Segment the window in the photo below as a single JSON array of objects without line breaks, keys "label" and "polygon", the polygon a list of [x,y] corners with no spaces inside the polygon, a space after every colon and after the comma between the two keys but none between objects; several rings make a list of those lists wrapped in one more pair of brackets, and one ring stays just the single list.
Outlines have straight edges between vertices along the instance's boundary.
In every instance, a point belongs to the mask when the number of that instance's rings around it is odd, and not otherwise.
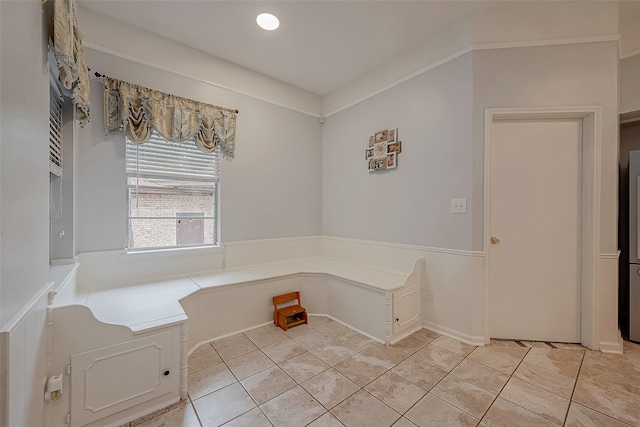
[{"label": "window", "polygon": [[155,132],[148,143],[136,144],[127,139],[126,144],[126,163],[128,206],[128,225],[127,248],[131,250],[211,245],[217,244],[218,151],[211,153],[201,152],[192,141],[184,142],[171,142]]},{"label": "window", "polygon": [[203,213],[178,213],[176,223],[177,246],[186,245],[191,245],[204,244],[204,224]]}]

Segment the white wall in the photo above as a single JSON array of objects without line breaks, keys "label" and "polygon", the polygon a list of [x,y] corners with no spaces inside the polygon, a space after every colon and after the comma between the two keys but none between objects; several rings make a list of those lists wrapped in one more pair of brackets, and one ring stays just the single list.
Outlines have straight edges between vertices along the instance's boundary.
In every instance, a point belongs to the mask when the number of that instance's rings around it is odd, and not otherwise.
[{"label": "white wall", "polygon": [[[483,185],[483,154],[485,109],[493,107],[527,107],[602,106],[602,155],[600,172],[602,181],[601,208],[600,253],[614,253],[618,250],[617,241],[618,100],[618,48],[616,42],[603,42],[556,46],[485,50],[473,52],[474,86],[474,195],[479,195],[474,200],[476,209],[481,209]],[[482,250],[482,213],[475,218],[474,229],[474,247]]]},{"label": "white wall", "polygon": [[[235,160],[221,160],[220,207],[221,241],[230,241],[320,235],[321,171],[321,125],[316,118],[208,84],[92,49],[85,49],[89,67],[109,76],[188,98],[238,110],[236,148]],[[80,253],[125,248],[126,222],[126,197],[124,169],[124,135],[105,136],[102,121],[102,81],[94,78],[91,85],[93,114],[91,123],[78,132],[77,208],[77,248]],[[191,63],[184,62],[174,67],[188,69]]]},{"label": "white wall", "polygon": [[[327,118],[323,128],[323,235],[435,247],[468,250],[472,249],[472,209],[466,214],[450,214],[450,198],[467,198],[469,208],[473,196],[471,115],[472,111],[472,70],[471,55],[467,54],[391,89],[377,96]],[[381,172],[367,172],[365,156],[369,136],[380,130],[398,128],[398,139],[402,141],[402,152],[397,156],[398,168]]]},{"label": "white wall", "polygon": [[[475,339],[484,335],[484,270],[478,256],[483,249],[484,121],[486,107],[531,107],[602,106],[602,119],[600,133],[602,147],[599,174],[601,178],[598,277],[597,314],[600,344],[606,344],[609,350],[618,343],[617,308],[617,277],[609,259],[615,259],[617,251],[618,57],[617,41],[536,47],[502,48],[473,51],[347,109],[328,117],[323,130],[323,235],[419,246],[426,252],[434,252],[434,247],[446,250],[447,262],[426,256],[427,283],[425,290],[432,294],[434,303],[423,301],[423,320],[431,327],[462,338]],[[368,136],[378,130],[397,126],[399,139],[403,141],[403,151],[398,157],[398,169],[370,174],[365,168],[364,153]],[[449,214],[450,198],[468,198],[468,214]],[[464,280],[453,279],[460,273]]]},{"label": "white wall", "polygon": [[619,3],[619,23],[621,38],[621,43],[620,47],[621,57],[629,56],[640,53],[640,25],[637,23],[640,22],[640,2],[634,1],[623,1]]},{"label": "white wall", "polygon": [[48,123],[49,87],[46,34],[40,0],[0,2],[0,149],[0,205],[2,209],[0,219],[1,267],[0,284],[0,329],[3,343],[0,349],[4,353],[0,358],[4,363],[0,386],[7,387],[1,392],[3,412],[0,422],[10,426],[43,426],[43,403],[40,385],[44,376],[44,355],[43,334],[45,319],[44,313],[46,300],[42,298],[47,289],[49,257],[49,198]]},{"label": "white wall", "polygon": [[[2,2],[1,46],[0,103],[2,114],[0,120],[2,145],[0,170],[2,175],[0,195],[2,210],[2,255],[0,300],[2,309],[0,313],[0,325],[6,325],[47,282],[48,273],[49,223],[48,108],[48,71],[47,52],[39,1],[33,0],[22,2]],[[14,43],[19,38],[22,43]]]},{"label": "white wall", "polygon": [[620,112],[621,114],[640,111],[640,53],[630,57],[620,60],[620,77],[621,93]]}]

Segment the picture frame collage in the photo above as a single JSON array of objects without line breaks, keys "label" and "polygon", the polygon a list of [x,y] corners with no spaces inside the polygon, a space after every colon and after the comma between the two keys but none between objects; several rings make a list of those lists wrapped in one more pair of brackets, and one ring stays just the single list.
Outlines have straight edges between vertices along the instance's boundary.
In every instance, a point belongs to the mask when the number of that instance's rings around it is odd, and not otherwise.
[{"label": "picture frame collage", "polygon": [[367,170],[370,172],[397,168],[398,156],[402,150],[402,142],[398,140],[398,133],[397,129],[388,129],[377,132],[369,138],[369,142],[368,147],[365,151],[365,159],[367,163]]}]

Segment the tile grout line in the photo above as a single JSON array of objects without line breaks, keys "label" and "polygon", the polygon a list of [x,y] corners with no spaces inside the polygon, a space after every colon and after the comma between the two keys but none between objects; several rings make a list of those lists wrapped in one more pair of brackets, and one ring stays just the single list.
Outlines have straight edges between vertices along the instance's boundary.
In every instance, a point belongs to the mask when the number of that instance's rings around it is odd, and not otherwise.
[{"label": "tile grout line", "polygon": [[[274,366],[278,367],[281,371],[285,373],[296,385],[290,389],[287,390],[279,394],[264,402],[262,403],[264,404],[291,390],[296,387],[300,387],[306,392],[310,394],[302,384],[297,381],[288,374],[280,365],[280,363],[284,363],[294,358],[302,355],[306,353],[312,354],[316,357],[311,351],[312,350],[324,344],[325,343],[319,344],[309,349],[303,346],[299,343],[289,336],[285,337],[293,341],[304,350],[304,352],[289,359],[287,359],[279,363],[278,363],[267,355],[267,354],[262,351],[262,348],[256,346],[258,350],[259,350],[270,360],[274,363]],[[257,403],[251,394],[245,389],[243,384],[238,379],[237,381],[243,388],[252,399],[256,405],[256,406],[272,425],[274,424],[271,421],[268,416]],[[317,330],[318,332],[328,336],[330,340],[326,342],[335,341],[336,341],[336,339],[342,336],[346,335],[351,332],[348,332],[338,337],[332,337],[318,330],[314,327],[310,325],[309,327],[314,330]],[[329,367],[321,372],[302,382],[304,382],[308,381],[329,370],[330,369],[334,369],[334,366],[329,366]],[[326,407],[318,402],[325,410],[325,411],[319,418],[327,413],[330,413],[330,409],[326,409]],[[353,394],[344,399],[340,402],[338,404],[334,405],[334,408],[343,402],[350,397],[354,394],[353,392]],[[244,413],[239,415],[231,420],[227,421],[228,422],[229,422],[245,414],[250,411],[250,410]],[[364,390],[364,388],[359,386],[357,383],[356,385],[361,388],[357,391]],[[237,377],[235,376],[227,364],[227,367],[232,373],[237,380]],[[256,375],[261,372],[265,372],[263,370],[252,375]],[[309,423],[309,424],[317,420],[317,418],[313,420]],[[310,396],[315,400],[318,401],[312,396]],[[248,336],[247,338],[251,341],[251,340]],[[325,363],[322,359],[319,359]],[[339,371],[336,371],[342,375]],[[275,343],[280,342],[279,340]],[[225,364],[226,366],[226,362],[223,361]],[[284,341],[284,338],[283,340],[280,341]],[[358,354],[359,352],[355,353]],[[347,348],[349,348],[348,345]],[[237,356],[240,357],[242,356]],[[269,369],[271,368],[266,368]]]},{"label": "tile grout line", "polygon": [[[603,412],[581,403],[573,400],[573,395],[574,395],[580,373],[582,372],[582,367],[586,358],[587,351],[592,351],[587,349],[584,352],[583,356],[578,373],[576,377],[576,382],[573,389],[571,397],[570,404],[575,402],[576,404],[584,407],[588,409],[604,416],[615,420],[626,425],[633,426],[625,421]],[[606,372],[606,374],[612,375],[617,375],[610,372]],[[584,379],[584,381],[593,382],[588,379]],[[567,415],[568,417],[568,410]],[[566,424],[566,418],[565,421]]]},{"label": "tile grout line", "polygon": [[579,368],[577,373],[576,376],[574,384],[569,401],[569,406],[567,407],[567,411],[565,415],[564,420],[562,425],[564,426],[566,424],[569,412],[570,409],[573,402],[573,396],[575,392],[580,374],[586,355],[586,350],[583,354],[581,359]]},{"label": "tile grout line", "polygon": [[[363,391],[381,403],[386,407],[398,414],[399,414],[399,418],[394,421],[396,424],[401,418],[406,420],[405,415],[409,411],[445,379],[451,375],[462,380],[462,381],[469,382],[463,378],[456,376],[458,375],[452,372],[474,352],[477,347],[466,355],[449,370],[446,373],[443,377],[427,390],[426,390],[414,383],[410,380],[401,376],[405,380],[419,387],[426,393],[421,397],[411,406],[401,413],[390,406],[364,388],[369,385],[384,375],[386,375],[390,372],[396,374],[392,371],[397,366],[412,357],[425,348],[432,345],[437,348],[454,354],[461,355],[439,345],[433,343],[439,338],[437,337],[432,339],[429,336],[429,341],[423,340],[419,340],[423,343],[415,350],[409,350],[405,348],[395,348],[405,354],[401,362],[395,364],[389,368],[378,363],[374,360],[362,353],[373,346],[375,344],[371,344],[363,349],[357,350],[337,340],[338,339],[354,332],[352,330],[335,337],[324,333],[316,328],[310,325],[310,331],[316,331],[328,336],[329,340],[325,343],[322,343],[309,348],[303,346],[296,341],[290,336],[284,337],[293,341],[304,350],[303,353],[283,361],[280,363],[285,363],[289,360],[307,353],[316,357],[312,350],[330,342],[334,342],[338,345],[348,348],[356,352],[354,354],[332,365],[328,364],[327,368],[300,383],[288,374],[283,368],[264,352],[262,348],[257,346],[246,333],[242,333],[245,337],[255,345],[256,349],[261,351],[262,354],[284,373],[289,378],[295,383],[295,386],[273,397],[267,401],[274,399],[294,388],[300,386],[304,391],[308,393],[317,401],[306,389],[302,384],[326,372],[331,369],[335,370],[340,375],[344,376],[358,387],[357,391],[351,394],[334,405],[329,410],[323,405],[318,402],[324,411],[321,415],[305,425],[308,425],[314,422],[319,418],[324,416],[328,413],[342,425],[344,425],[331,411],[358,392]],[[356,383],[337,369],[336,365],[356,355],[360,355],[373,363],[384,367],[385,371],[374,379],[370,381],[365,385],[361,386],[360,384]],[[524,361],[530,350],[534,347],[529,347],[522,344],[518,343],[521,347],[527,348],[527,350],[518,362],[516,366],[508,377],[504,384],[496,394],[487,409],[477,423],[483,422],[489,410],[494,406],[497,399],[511,379],[515,378],[515,374]],[[219,356],[221,361],[232,374],[236,381],[251,398],[256,406],[266,418],[270,424],[274,425],[266,414],[244,387],[234,372],[230,368],[226,361],[220,357],[217,351],[213,346],[213,340],[209,343],[212,347],[215,353]],[[578,378],[582,372],[582,368],[586,358],[586,353],[584,350],[583,352],[578,371],[569,400],[569,404],[565,415],[563,425],[567,422],[569,410],[571,406],[577,385]],[[433,396],[444,402],[473,417],[473,416],[466,411],[452,404],[432,393]],[[188,399],[195,413],[199,423],[203,425],[199,415],[198,415],[190,395],[189,395]],[[519,407],[540,417],[542,415],[509,401],[511,403]],[[253,410],[253,408],[225,422],[230,422]],[[415,357],[420,361],[431,366],[437,367],[419,357]],[[523,380],[525,382],[539,388],[554,394],[557,394],[536,385]],[[489,368],[496,369],[472,359],[468,359],[474,362]],[[264,369],[251,375],[256,375],[267,370]],[[546,343],[551,349],[557,348],[547,343]],[[600,412],[586,406],[587,408],[596,412],[600,413]],[[543,366],[535,365],[546,370],[549,370]],[[482,389],[491,392],[483,387],[477,386]],[[494,350],[487,346],[487,350]],[[255,350],[247,352],[246,354],[250,353]],[[325,363],[326,363],[323,359],[319,359]],[[241,357],[244,355],[240,355],[236,357]],[[272,369],[270,367],[266,369]],[[470,384],[474,384],[472,381]],[[226,388],[226,386],[220,389]],[[233,358],[228,361],[235,359]],[[276,341],[276,343],[281,341]]]},{"label": "tile grout line", "polygon": [[[400,415],[400,418],[394,420],[394,424],[399,420],[403,418],[404,414],[400,413],[379,399],[374,395],[364,388],[366,387],[384,375],[392,371],[393,367],[397,366],[398,364],[395,365],[391,368],[387,368],[361,353],[376,344],[374,342],[368,346],[358,351],[350,347],[345,345],[345,347],[349,348],[357,352],[353,355],[358,354],[363,357],[375,364],[381,366],[386,369],[383,373],[363,386],[361,386],[349,378],[337,369],[336,370],[335,365],[331,366],[327,369],[304,381],[306,382],[310,380],[327,371],[330,369],[333,369],[340,374],[360,388],[357,391],[348,396],[335,405],[331,409],[327,409],[326,413],[331,414],[340,424],[344,426],[344,425],[331,411],[347,400],[354,395],[361,391],[362,391],[368,394],[373,398],[377,400],[386,407]],[[403,361],[407,359],[420,350],[431,343],[431,340],[429,343],[425,343],[421,348],[412,353],[407,353],[400,349],[399,350],[404,352],[407,356]],[[341,335],[341,337],[347,335],[352,332],[349,332]],[[337,337],[332,339],[335,340],[340,337]],[[347,360],[348,358],[343,360]]]},{"label": "tile grout line", "polygon": [[187,397],[189,406],[190,404],[193,410],[197,420],[200,425],[200,427],[203,427],[203,423],[198,414],[191,398],[188,394]]},{"label": "tile grout line", "polygon": [[[578,372],[576,375],[575,380],[570,398],[567,398],[557,393],[548,390],[544,388],[523,379],[517,378],[517,379],[526,383],[532,386],[536,387],[560,397],[569,400],[569,404],[567,408],[567,412],[565,414],[564,421],[562,425],[566,424],[569,409],[573,400],[573,394],[574,394],[580,372],[582,368],[582,365],[586,356],[586,349],[584,350],[575,350],[582,352],[582,356],[579,367]],[[541,417],[541,415],[535,412],[521,406],[514,402],[508,401],[517,406],[535,414]],[[555,372],[545,367],[531,362],[526,363],[531,363],[537,367],[548,371]],[[517,367],[519,367],[522,362],[524,362],[525,355]],[[518,368],[515,369],[513,373],[509,379],[509,381]],[[600,413],[602,413],[594,409],[587,407],[587,408]],[[562,350],[561,348],[553,347],[553,349]],[[611,417],[607,414],[602,414],[607,416]],[[532,347],[528,347],[530,351]],[[610,417],[615,419],[621,421],[616,418]],[[564,376],[564,375],[557,373],[560,375]]]},{"label": "tile grout line", "polygon": [[[526,357],[531,349],[530,347],[525,346],[517,341],[514,341],[523,347],[527,348],[527,350],[520,360],[507,380],[504,384],[500,389],[491,403],[481,418],[478,424],[482,423],[486,415],[493,406],[500,395],[506,386],[509,382],[514,376],[517,370],[524,361]],[[514,404],[520,407],[520,405],[518,405],[513,402],[509,401],[509,402]],[[525,409],[527,408],[522,408]]]},{"label": "tile grout line", "polygon": [[[276,367],[281,371],[295,383],[295,386],[282,392],[268,400],[259,405],[251,395],[248,390],[246,390],[243,384],[238,380],[238,382],[245,391],[252,399],[256,405],[256,406],[261,412],[273,427],[273,423],[267,414],[263,410],[261,406],[272,400],[293,389],[298,386],[303,388],[304,391],[308,393],[306,389],[293,378],[283,369],[281,368],[279,363],[278,363],[266,354],[262,349],[263,348],[258,347],[258,350],[262,352],[269,360],[273,362],[275,367]],[[294,358],[302,355],[306,353],[310,353],[310,350],[300,344],[292,338],[285,333],[285,337],[292,340],[294,342],[304,350],[304,352],[289,359],[284,360],[280,363],[286,363],[285,362]],[[266,369],[259,372],[252,375],[252,376],[265,371]],[[273,343],[275,344],[279,342],[284,341],[284,339]],[[317,330],[311,326],[310,326],[313,330]],[[248,337],[247,337],[250,341],[252,340]],[[242,415],[239,415],[237,418]],[[315,419],[312,421],[311,422],[315,421]]]},{"label": "tile grout line", "polygon": [[[382,374],[365,385],[360,388],[368,393],[389,408],[399,414],[399,412],[392,408],[388,405],[378,399],[366,390],[365,391],[365,387],[369,385],[384,375],[390,372],[396,374],[392,370],[401,363],[413,356],[424,348],[432,344],[437,338],[435,338],[421,346],[419,349],[414,352],[409,354],[404,360],[399,363],[388,369]],[[400,418],[394,421],[394,425],[400,419],[405,418],[405,414],[411,410],[424,396],[430,392],[426,390],[426,394],[419,399],[405,411],[402,413],[400,413]],[[418,387],[423,390],[424,389],[411,381],[401,376],[400,377],[408,381],[412,384]],[[361,355],[374,363],[378,363],[366,356],[361,354]],[[418,357],[419,360],[430,365],[435,367],[435,365],[432,365]],[[369,346],[357,354],[359,354],[363,351],[372,346]],[[429,389],[431,390],[437,383]]]},{"label": "tile grout line", "polygon": [[[402,417],[414,407],[440,383],[446,378],[450,375],[453,375],[457,377],[457,375],[453,374],[453,370],[459,366],[475,349],[470,352],[470,353],[463,357],[461,361],[457,363],[454,367],[453,366],[449,372],[448,370],[446,375],[445,375],[426,391],[425,395],[423,396],[406,410],[401,416]],[[478,419],[464,410],[448,402],[439,396],[432,394],[432,396],[437,398],[466,414],[470,416],[475,419]],[[436,338],[431,341],[423,346],[420,350],[416,351],[414,354],[426,347],[432,344],[439,348],[452,353],[457,354],[449,350],[432,343],[438,338]],[[422,362],[426,363],[431,366],[438,367],[418,357]],[[425,389],[420,387],[423,391]],[[478,424],[481,423],[479,419]],[[467,381],[464,378],[463,381]],[[419,387],[417,384],[413,384],[415,385]],[[472,382],[471,384],[475,385]],[[442,336],[444,335],[439,335]],[[483,387],[478,387],[481,388]]]},{"label": "tile grout line", "polygon": [[[394,425],[400,419],[404,418],[404,414],[410,410],[417,402],[405,411],[401,413],[397,411],[364,388],[371,384],[381,377],[389,373],[393,373],[396,375],[392,370],[402,362],[396,364],[390,368],[386,368],[385,366],[381,365],[362,353],[363,352],[376,344],[374,343],[358,351],[351,348],[353,350],[358,354],[375,364],[381,366],[386,369],[383,373],[363,386],[356,383],[334,367],[335,365],[331,366],[326,370],[314,376],[313,378],[330,369],[336,370],[339,374],[344,376],[359,387],[359,390],[348,396],[328,410],[327,411],[343,425],[345,425],[336,417],[331,412],[331,411],[354,395],[360,391],[362,391],[366,393],[394,412],[400,415],[400,417],[394,421]],[[426,342],[418,349],[412,352],[407,352],[398,348],[398,350],[406,354],[406,356],[403,361],[414,355],[422,349],[435,341],[436,337],[428,342]],[[411,383],[417,386],[417,385],[407,379]],[[425,396],[428,392],[426,390]],[[305,380],[308,381],[312,378]],[[349,334],[347,333],[341,336]],[[403,376],[402,378],[406,380]],[[349,348],[351,347],[345,346]]]},{"label": "tile grout line", "polygon": [[[380,401],[376,396],[372,395],[369,391],[365,389],[365,387],[375,381],[383,375],[385,375],[390,372],[393,373],[392,369],[400,363],[393,365],[393,367],[386,369],[384,373],[379,376],[368,383],[367,385],[363,386],[356,384],[359,388],[356,392],[347,397],[340,402],[335,405],[330,409],[326,409],[323,404],[322,406],[327,410],[320,416],[324,416],[327,413],[331,413],[331,409],[336,407],[346,400],[354,394],[361,390],[367,393],[384,405],[400,415],[400,418],[403,418],[405,413],[409,411],[415,404],[402,413],[400,413],[388,405],[384,402]],[[233,358],[230,358],[229,361],[241,357],[245,355],[253,352],[259,349],[263,355],[268,358],[271,362],[288,376],[297,385],[281,393],[274,397],[263,403],[265,403],[298,386],[299,386],[308,393],[308,392],[301,383],[292,378],[287,372],[283,370],[279,363],[276,362],[271,358],[259,347],[244,333],[241,334],[250,341],[256,348],[255,350],[251,350],[245,354],[239,355]],[[235,380],[235,383],[239,384],[252,400],[256,406],[272,425],[271,421],[267,415],[262,410],[253,397],[246,389],[237,375],[233,371],[229,366],[228,361],[222,358],[219,353],[213,345],[214,340],[208,343],[211,347],[214,352],[220,360],[222,364],[224,364],[225,368],[229,370]],[[432,344],[437,347],[449,352],[454,353],[449,350],[439,346],[437,344],[433,344],[437,337],[426,342],[423,341],[423,344],[416,350],[411,352],[406,351],[403,349],[398,348],[398,350],[402,352],[406,357],[403,358],[403,361],[411,357],[424,348]],[[464,356],[462,360],[459,362],[442,378],[428,390],[425,390],[425,395],[429,393],[429,391],[433,389],[439,383],[445,378],[461,363],[465,360],[468,355]],[[313,355],[312,350],[322,345],[323,344],[319,344],[310,349],[307,348],[301,345],[296,341],[291,338],[290,336],[285,337],[288,338],[295,342],[299,346],[304,349],[304,352],[299,355],[294,356],[294,358],[303,354],[308,353]],[[192,407],[197,418],[199,423],[202,425],[202,421],[201,421],[194,404],[190,394],[188,396],[189,403]],[[358,351],[351,348],[353,350],[357,352],[354,354],[359,354],[364,357],[379,365],[378,363],[372,360],[368,357],[362,354],[361,353],[369,348],[375,344],[372,344]],[[340,375],[344,375],[333,366],[329,365],[329,367],[321,372],[306,380],[305,382],[329,370],[329,369],[333,369],[337,371]],[[255,408],[246,411],[225,422],[227,423],[233,420],[238,418],[254,409]],[[330,340],[326,342],[335,341],[342,336],[346,335],[351,332],[348,332],[338,337],[333,337],[329,336]],[[222,390],[234,384],[232,383],[218,390]],[[260,373],[265,371],[266,369],[255,373],[252,375],[256,375]],[[218,391],[216,390],[212,392],[198,398],[198,399],[205,396]],[[194,373],[208,368],[210,367],[206,367],[192,373]],[[311,329],[318,330],[312,326]],[[288,359],[280,363],[285,363]],[[420,357],[419,360],[423,361]],[[345,347],[349,348],[351,347],[346,346]],[[275,343],[280,342],[279,340]],[[215,364],[211,366],[218,365]],[[272,367],[268,367],[270,368],[266,368],[269,369]],[[317,331],[321,333],[321,331]],[[424,362],[427,363],[429,362]]]},{"label": "tile grout line", "polygon": [[[211,340],[206,344],[209,344],[224,366],[231,374],[235,380],[235,382],[227,385],[217,390],[211,392],[199,397],[197,400],[211,394],[224,389],[236,383],[240,385],[254,403],[256,408],[258,408],[272,426],[273,424],[267,415],[258,404],[251,394],[248,392],[238,377],[233,371],[230,367],[225,359],[220,355],[218,351],[212,344],[217,340]],[[295,383],[295,386],[279,394],[264,402],[263,404],[291,390],[296,387],[300,386],[306,393],[310,393],[299,383],[294,379],[285,371],[281,368],[279,363],[278,363],[266,354],[262,349],[262,348],[255,344],[251,338],[247,336],[245,332],[242,332],[241,335],[248,339],[256,348],[255,350],[251,350],[246,353],[237,356],[229,359],[229,361],[243,356],[250,353],[258,350],[273,363],[275,368],[276,367],[280,370]],[[285,363],[286,361],[302,355],[306,353],[316,356],[310,351],[326,343],[319,344],[310,348],[306,348],[296,341],[290,336],[286,335],[282,340],[277,341],[273,344],[283,341],[288,338],[294,342],[304,350],[304,352],[289,359],[284,360],[281,363]],[[333,337],[325,333],[310,325],[309,327],[314,330],[330,338],[327,342],[335,341],[339,338],[355,331],[350,330],[339,336]],[[188,403],[191,404],[193,410],[199,423],[203,425],[198,414],[190,394],[188,394]],[[340,404],[359,391],[362,390],[369,394],[374,398],[378,399],[358,384],[354,383],[359,387],[359,390],[354,393],[335,405],[332,409]],[[321,372],[306,380],[305,382],[331,369],[336,370],[340,375],[344,375],[335,369],[335,365],[329,365],[329,367]],[[236,419],[253,410],[254,408],[252,408],[240,414],[226,421],[225,424],[230,422]],[[372,346],[372,344],[359,351],[355,350],[350,347],[345,345],[345,347],[349,348],[357,352],[354,354],[359,354],[363,351]],[[192,374],[207,369],[221,363],[216,363],[216,364],[200,369],[191,373]],[[318,402],[322,406],[325,411],[321,416],[323,416],[331,411]],[[258,374],[273,367],[269,367],[253,374],[248,377]],[[392,408],[383,402],[380,402],[384,405],[388,407],[395,412],[399,413]],[[383,375],[391,371],[391,369],[387,369]],[[406,359],[416,352],[407,355]],[[421,348],[429,344],[429,343],[424,344]],[[402,418],[403,414],[400,414],[401,419]],[[310,422],[314,422],[317,418],[316,419]],[[375,363],[372,359],[372,363]],[[375,381],[375,379],[369,383]],[[367,356],[362,355],[363,357]],[[157,415],[161,416],[162,414]],[[347,378],[352,382],[349,378]]]},{"label": "tile grout line", "polygon": [[[213,349],[216,353],[222,362],[233,376],[236,380],[236,382],[245,392],[249,396],[256,406],[265,417],[269,423],[273,426],[273,424],[267,415],[262,409],[253,396],[246,389],[237,376],[231,369],[227,363],[218,352],[213,345],[214,340],[210,342]],[[247,353],[238,356],[234,358],[228,359],[231,360],[237,358],[250,353],[254,351],[259,351],[269,359],[274,365],[279,367],[277,363],[270,358],[267,354],[263,352],[261,348],[259,347],[243,332],[242,335],[246,337],[256,348],[256,350],[252,350]],[[252,408],[248,410],[225,422],[226,424],[244,415],[255,408]],[[208,395],[224,389],[234,384],[233,383],[207,394]],[[252,375],[256,375],[267,370],[271,368],[270,367],[255,373]],[[196,410],[196,414],[199,420],[199,416]],[[194,406],[194,412],[195,410],[195,404]]]}]

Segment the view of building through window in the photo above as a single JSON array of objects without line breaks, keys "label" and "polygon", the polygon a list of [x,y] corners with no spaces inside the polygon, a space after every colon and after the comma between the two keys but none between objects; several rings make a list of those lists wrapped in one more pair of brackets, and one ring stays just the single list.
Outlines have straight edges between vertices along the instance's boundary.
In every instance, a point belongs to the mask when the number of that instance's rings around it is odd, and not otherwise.
[{"label": "view of building through window", "polygon": [[217,177],[218,153],[203,153],[191,142],[170,142],[155,134],[150,141],[143,144],[135,144],[128,140],[126,157],[128,192],[128,225],[127,248],[132,249],[181,247],[188,246],[213,245],[217,243],[216,229]]},{"label": "view of building through window", "polygon": [[129,248],[152,248],[178,246],[211,245],[216,244],[214,223],[215,192],[191,192],[187,190],[174,189],[148,188],[131,187],[129,194],[130,205],[129,230]]}]

